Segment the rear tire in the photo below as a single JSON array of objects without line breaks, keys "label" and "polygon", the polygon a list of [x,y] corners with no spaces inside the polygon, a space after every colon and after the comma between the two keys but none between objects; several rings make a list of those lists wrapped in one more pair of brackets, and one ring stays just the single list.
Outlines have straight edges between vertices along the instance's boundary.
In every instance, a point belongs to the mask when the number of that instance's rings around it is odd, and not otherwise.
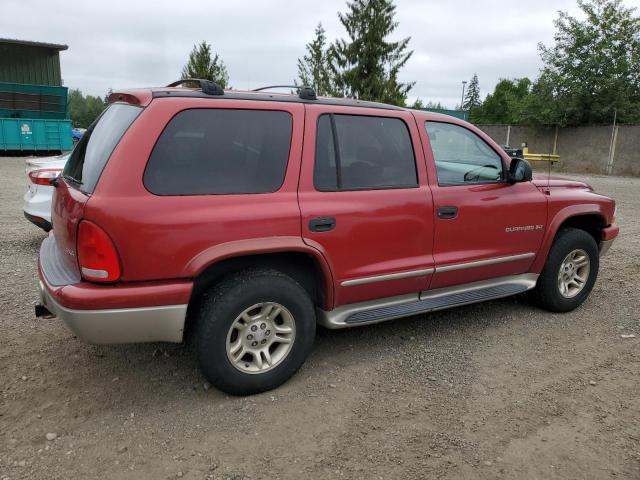
[{"label": "rear tire", "polygon": [[204,374],[213,386],[227,393],[235,395],[249,395],[269,390],[277,387],[289,379],[301,366],[310,352],[315,337],[316,321],[314,307],[308,294],[295,280],[275,270],[251,269],[231,274],[204,295],[197,321],[196,350],[199,363]]},{"label": "rear tire", "polygon": [[599,268],[599,254],[598,247],[593,237],[584,230],[568,228],[559,232],[550,250],[546,263],[533,294],[540,306],[552,312],[567,312],[576,308],[584,302],[589,295],[596,280]]}]

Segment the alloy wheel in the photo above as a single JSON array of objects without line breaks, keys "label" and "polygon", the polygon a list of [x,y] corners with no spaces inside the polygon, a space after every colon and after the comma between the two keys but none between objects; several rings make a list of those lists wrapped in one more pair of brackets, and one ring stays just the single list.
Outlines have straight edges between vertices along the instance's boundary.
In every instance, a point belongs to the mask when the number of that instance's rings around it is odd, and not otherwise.
[{"label": "alloy wheel", "polygon": [[253,305],[242,312],[234,321],[227,335],[226,344],[227,356],[233,366],[244,373],[255,374],[267,372],[282,362],[291,351],[295,337],[296,330],[294,317],[283,305],[273,302],[264,302]]}]

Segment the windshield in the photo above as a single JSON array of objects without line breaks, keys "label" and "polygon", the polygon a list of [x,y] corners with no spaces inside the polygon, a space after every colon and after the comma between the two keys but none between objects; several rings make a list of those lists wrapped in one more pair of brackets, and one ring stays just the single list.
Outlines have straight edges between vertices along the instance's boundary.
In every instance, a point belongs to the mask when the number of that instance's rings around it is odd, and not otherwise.
[{"label": "windshield", "polygon": [[125,104],[113,104],[105,110],[87,130],[74,149],[63,171],[63,176],[73,186],[86,193],[92,193],[103,170],[111,154],[123,135],[142,110],[142,108]]}]

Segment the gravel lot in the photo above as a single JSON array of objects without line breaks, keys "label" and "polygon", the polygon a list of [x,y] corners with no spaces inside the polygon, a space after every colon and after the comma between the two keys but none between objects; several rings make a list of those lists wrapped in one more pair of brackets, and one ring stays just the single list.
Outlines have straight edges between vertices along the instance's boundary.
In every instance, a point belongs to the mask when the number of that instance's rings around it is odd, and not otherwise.
[{"label": "gravel lot", "polygon": [[[597,190],[617,198],[622,235],[602,262],[600,277],[589,300],[574,313],[552,315],[529,305],[524,297],[513,298],[347,331],[319,331],[312,357],[292,380],[278,390],[247,398],[232,398],[206,386],[189,348],[179,345],[155,344],[93,347],[76,340],[59,320],[35,320],[32,310],[37,298],[36,256],[44,234],[22,217],[21,200],[25,187],[24,158],[0,158],[0,279],[0,479],[119,478],[153,479],[338,478],[496,478],[565,479],[640,478],[640,179],[593,177],[586,178]],[[636,339],[620,337],[634,332]]]}]

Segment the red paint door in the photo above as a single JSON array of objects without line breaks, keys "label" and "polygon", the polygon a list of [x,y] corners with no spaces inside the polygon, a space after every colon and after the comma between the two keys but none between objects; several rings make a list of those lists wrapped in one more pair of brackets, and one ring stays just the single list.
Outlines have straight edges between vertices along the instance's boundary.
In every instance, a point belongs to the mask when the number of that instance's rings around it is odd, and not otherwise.
[{"label": "red paint door", "polygon": [[532,182],[512,184],[506,182],[507,160],[502,155],[498,146],[482,133],[466,126],[452,123],[427,121],[421,125],[434,202],[435,237],[434,242],[434,257],[436,268],[431,288],[437,288],[504,276],[524,273],[528,271],[541,244],[547,224],[547,199]]},{"label": "red paint door", "polygon": [[433,207],[419,135],[413,116],[408,112],[322,105],[306,105],[304,149],[299,191],[303,240],[323,253],[330,265],[335,281],[335,305],[340,305],[378,298],[418,292],[428,287],[433,268]]}]

